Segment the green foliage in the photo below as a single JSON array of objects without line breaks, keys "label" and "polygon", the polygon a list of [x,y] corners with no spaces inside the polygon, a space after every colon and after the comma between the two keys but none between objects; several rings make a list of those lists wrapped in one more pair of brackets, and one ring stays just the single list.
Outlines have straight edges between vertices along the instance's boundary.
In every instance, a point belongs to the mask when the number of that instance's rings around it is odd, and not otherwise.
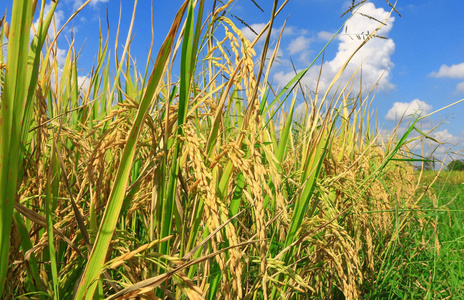
[{"label": "green foliage", "polygon": [[423,167],[424,171],[428,171],[433,170],[435,169],[435,165],[436,159],[432,156],[430,156],[426,158],[423,163]]},{"label": "green foliage", "polygon": [[446,167],[448,171],[464,171],[464,160],[454,160],[449,163],[448,163],[447,167]]},{"label": "green foliage", "polygon": [[[419,209],[415,212],[415,219],[411,224],[409,231],[409,239],[405,240],[403,244],[397,248],[395,261],[390,262],[394,271],[386,279],[388,283],[388,288],[383,288],[384,295],[389,295],[388,298],[393,299],[400,297],[408,299],[443,299],[449,297],[459,299],[464,298],[464,290],[462,286],[464,279],[462,254],[460,249],[464,246],[462,239],[464,235],[464,187],[460,184],[454,184],[452,180],[444,180],[434,184],[420,203]],[[424,227],[423,224],[434,224],[434,227]],[[426,246],[427,251],[419,251]]]}]

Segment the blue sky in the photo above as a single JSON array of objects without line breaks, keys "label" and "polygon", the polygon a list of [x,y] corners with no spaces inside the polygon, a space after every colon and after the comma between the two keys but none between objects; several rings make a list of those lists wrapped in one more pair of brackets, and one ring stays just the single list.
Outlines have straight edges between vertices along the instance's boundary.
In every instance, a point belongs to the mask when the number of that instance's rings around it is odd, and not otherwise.
[{"label": "blue sky", "polygon": [[[464,98],[464,24],[461,19],[464,12],[464,1],[456,0],[427,0],[415,1],[399,0],[397,7],[401,17],[395,12],[379,34],[388,37],[388,40],[372,39],[355,57],[347,70],[348,74],[362,63],[364,90],[383,73],[373,105],[377,108],[379,122],[386,132],[396,125],[395,119],[406,111],[420,109],[426,114]],[[291,0],[276,20],[274,28],[276,35],[287,18],[287,23],[279,53],[279,64],[275,65],[272,80],[275,85],[284,84],[293,74],[290,57],[298,70],[307,67],[332,35],[348,17],[339,18],[353,1],[327,0]],[[118,24],[120,5],[122,5],[120,44],[124,43],[133,8],[133,1],[94,0],[72,22],[77,49],[83,46],[80,59],[80,75],[85,76],[90,70],[98,48],[98,16],[102,16],[104,33],[106,37],[105,10],[109,10],[110,36],[114,37]],[[337,69],[360,42],[355,36],[363,32],[372,32],[378,23],[356,14],[347,24],[346,33],[337,37],[325,52],[321,86],[327,85]],[[421,126],[425,130],[443,122],[433,135],[443,141],[456,145],[452,150],[457,152],[464,147],[464,112],[464,102],[422,121]],[[141,64],[145,64],[151,37],[151,6],[149,0],[141,0],[138,5],[131,52]],[[254,0],[264,11],[257,8],[251,0],[237,0],[231,12],[241,18],[257,31],[269,20],[273,0]],[[153,0],[156,53],[182,0],[161,1]],[[391,10],[385,0],[373,0],[366,3],[359,11],[381,19]],[[56,23],[61,26],[83,1],[60,0],[56,15]],[[309,88],[313,86],[321,61],[319,60],[303,81]],[[72,31],[70,26],[59,40],[59,48],[67,50],[67,39]],[[0,2],[0,11],[11,10],[12,0]],[[254,34],[237,21],[237,25],[248,38],[254,38]],[[434,155],[441,158],[450,145],[444,145]],[[210,12],[212,0],[207,0],[206,6]],[[109,44],[114,48],[114,38]],[[428,145],[429,152],[433,145]]]}]

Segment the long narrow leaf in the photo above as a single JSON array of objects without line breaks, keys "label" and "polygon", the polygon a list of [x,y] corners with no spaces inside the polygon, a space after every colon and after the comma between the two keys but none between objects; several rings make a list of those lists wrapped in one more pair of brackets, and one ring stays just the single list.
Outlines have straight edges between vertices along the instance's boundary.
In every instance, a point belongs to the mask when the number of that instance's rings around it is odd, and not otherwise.
[{"label": "long narrow leaf", "polygon": [[29,79],[28,78],[27,65],[29,41],[29,30],[34,12],[33,5],[27,1],[14,1],[13,6],[11,22],[11,27],[8,44],[8,52],[6,70],[1,104],[0,127],[0,294],[4,294],[3,293],[9,262],[8,255],[9,257],[10,234],[13,214],[13,210],[17,195],[18,176],[20,167],[22,163],[18,154],[20,150],[24,110],[23,102],[27,95]]}]

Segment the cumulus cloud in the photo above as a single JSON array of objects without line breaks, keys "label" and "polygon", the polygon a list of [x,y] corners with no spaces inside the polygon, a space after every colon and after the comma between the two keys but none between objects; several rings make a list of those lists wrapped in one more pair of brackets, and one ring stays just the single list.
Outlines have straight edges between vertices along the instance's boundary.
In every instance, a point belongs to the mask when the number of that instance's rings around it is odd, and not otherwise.
[{"label": "cumulus cloud", "polygon": [[[308,31],[294,26],[286,26],[283,31],[282,36],[291,38],[295,36],[287,47],[280,47],[278,50],[276,62],[278,65],[287,67],[292,65],[291,61],[288,58],[288,54],[295,55],[300,63],[307,64],[310,52],[309,45],[313,38],[308,37]],[[240,29],[245,38],[252,42],[258,36],[254,33],[260,33],[266,25],[266,23],[256,23],[251,25],[248,27],[244,27]],[[277,39],[282,31],[282,27],[277,28],[273,28],[271,35],[271,43]],[[264,42],[266,35],[265,33],[258,42],[257,50],[263,50],[258,44]],[[275,49],[269,48],[266,59],[270,58],[274,50]],[[257,57],[261,57],[261,53],[258,53]]]},{"label": "cumulus cloud", "polygon": [[[286,65],[289,63],[290,63],[287,59],[283,59],[283,50],[280,48],[278,48],[275,60],[273,63],[274,67],[276,65],[282,65],[282,64]],[[272,56],[275,50],[275,48],[270,48],[267,53],[266,56],[265,61],[266,59],[265,68],[265,70],[268,66],[268,63]],[[263,52],[259,53],[258,57],[262,57],[262,53]]]},{"label": "cumulus cloud", "polygon": [[[254,33],[256,32],[258,35],[263,29],[266,25],[266,23],[256,23],[249,25],[249,27],[244,27],[240,29],[245,38],[252,42],[258,36]],[[295,26],[285,26],[282,36],[308,35],[308,30],[304,29],[301,29]],[[271,35],[272,38],[277,38],[282,30],[282,26],[278,28],[273,28]],[[259,42],[264,41],[265,37],[265,35],[263,35]]]},{"label": "cumulus cloud", "polygon": [[[58,67],[62,68],[64,66],[66,59],[67,54],[67,50],[66,50],[59,48],[58,48],[56,53],[56,57],[58,65]],[[53,53],[52,55],[52,60],[53,58]]]},{"label": "cumulus cloud", "polygon": [[[342,78],[345,83],[360,65],[362,65],[362,80],[365,89],[371,87],[377,83],[379,88],[385,90],[392,90],[394,87],[390,80],[391,73],[387,68],[392,66],[391,57],[395,49],[395,43],[390,39],[386,40],[384,39],[374,38],[367,42],[358,52],[353,58],[346,69]],[[355,14],[347,23],[348,29],[347,34],[338,36],[338,51],[333,59],[324,63],[322,74],[319,84],[320,89],[324,91],[328,88],[331,81],[349,57],[362,42],[361,34],[374,31],[379,25],[379,23],[360,14]],[[358,12],[371,16],[379,20],[385,20],[389,13],[382,8],[376,8],[373,3],[368,2],[361,7]],[[307,85],[311,89],[315,88],[319,70],[319,66],[313,66],[308,72],[303,80],[303,84]],[[289,79],[293,78],[294,72],[289,70],[288,72],[281,71],[275,74],[274,79],[278,84],[283,85],[287,83]],[[387,25],[382,27],[377,34],[386,37],[392,28],[395,18],[392,17],[387,21]],[[327,38],[329,34],[320,34]]]},{"label": "cumulus cloud", "polygon": [[[453,159],[462,159],[463,155],[461,150],[464,146],[464,131],[456,134],[454,134],[447,129],[438,130],[434,131],[432,128],[438,125],[433,122],[429,124],[421,123],[419,127],[421,131],[434,139],[434,140],[426,138],[422,139],[418,139],[412,142],[407,144],[408,151],[422,157],[433,157],[435,161],[435,168],[440,168],[443,161],[445,166]],[[382,139],[387,140],[393,136],[400,137],[408,130],[408,127],[400,125],[396,131],[389,129],[382,129],[379,133]],[[411,140],[421,136],[417,131],[413,130],[409,135],[407,139]],[[414,164],[419,167],[422,164],[418,162]]]},{"label": "cumulus cloud", "polygon": [[[90,5],[95,6],[100,3],[106,3],[110,1],[108,0],[92,0],[90,3]],[[73,6],[74,9],[76,9],[80,7],[84,2],[84,0],[75,0]]]},{"label": "cumulus cloud", "polygon": [[[254,23],[256,24],[252,24],[248,27],[243,27],[241,30],[241,31],[245,38],[249,40],[251,42],[255,41],[253,40],[258,36],[255,34],[259,34],[263,29],[266,25],[265,23]],[[251,26],[251,30],[250,28]],[[253,32],[252,30],[253,28]]]},{"label": "cumulus cloud", "polygon": [[317,38],[324,41],[329,41],[334,35],[334,33],[332,32],[325,31],[321,31],[317,33]]},{"label": "cumulus cloud", "polygon": [[456,88],[456,92],[460,93],[464,93],[464,82],[460,82],[462,83],[457,84]]},{"label": "cumulus cloud", "polygon": [[[450,66],[444,64],[439,68],[438,72],[434,72],[430,73],[430,76],[437,78],[446,78],[459,79],[463,79],[464,77],[464,63],[459,63],[461,64],[454,64]],[[462,83],[457,84],[455,92],[460,93],[464,92],[464,82],[460,82]]]},{"label": "cumulus cloud", "polygon": [[[286,26],[283,33],[283,36],[301,35],[306,35],[308,34],[308,30],[306,29],[299,28],[295,26]],[[278,31],[280,32],[282,28],[278,28],[280,29]]]},{"label": "cumulus cloud", "polygon": [[309,48],[309,46],[311,39],[303,36],[298,36],[297,38],[292,40],[287,48],[290,54],[292,55],[305,50]]},{"label": "cumulus cloud", "polygon": [[439,141],[445,143],[445,142],[448,143],[458,142],[459,138],[455,136],[452,135],[448,130],[449,129],[443,129],[445,130],[438,131],[434,133],[434,138],[435,138]]},{"label": "cumulus cloud", "polygon": [[457,155],[460,156],[459,159],[462,159],[462,151],[454,152],[458,149],[462,149],[464,145],[464,135],[455,135],[449,132],[448,129],[442,129],[444,130],[434,132],[432,136],[442,144],[437,147],[437,144],[429,140],[424,146],[425,150],[430,154],[427,155],[433,155],[439,161],[445,160],[445,166],[453,159],[458,157],[452,158]]},{"label": "cumulus cloud", "polygon": [[82,90],[87,91],[90,87],[90,80],[88,76],[78,76],[78,84],[79,88],[84,89]]},{"label": "cumulus cloud", "polygon": [[309,59],[310,47],[311,38],[308,38],[304,36],[298,36],[290,42],[289,47],[288,45],[287,49],[290,55],[298,55],[298,58],[301,62],[305,63],[309,63]]},{"label": "cumulus cloud", "polygon": [[90,4],[93,5],[97,5],[99,3],[106,3],[110,1],[108,0],[92,0]]},{"label": "cumulus cloud", "polygon": [[410,117],[415,114],[421,114],[423,115],[428,113],[432,110],[432,106],[423,101],[419,100],[420,99],[416,99],[408,103],[398,102],[394,103],[392,108],[390,109],[385,117],[387,120],[391,120],[395,121],[400,119]]},{"label": "cumulus cloud", "polygon": [[464,78],[464,63],[460,63],[462,64],[454,64],[450,66],[446,65],[442,65],[440,68],[438,72],[433,72],[429,74],[433,77],[440,78],[440,77],[457,78]]}]

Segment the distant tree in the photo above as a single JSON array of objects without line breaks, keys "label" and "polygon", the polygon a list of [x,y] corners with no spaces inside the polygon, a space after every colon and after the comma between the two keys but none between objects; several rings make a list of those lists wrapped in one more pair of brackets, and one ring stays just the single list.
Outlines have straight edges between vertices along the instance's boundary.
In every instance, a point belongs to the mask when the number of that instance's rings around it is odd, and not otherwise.
[{"label": "distant tree", "polygon": [[426,158],[428,160],[424,161],[423,169],[427,171],[436,169],[435,168],[435,158],[431,155]]},{"label": "distant tree", "polygon": [[464,171],[464,160],[454,160],[447,164],[447,170],[452,171]]}]

